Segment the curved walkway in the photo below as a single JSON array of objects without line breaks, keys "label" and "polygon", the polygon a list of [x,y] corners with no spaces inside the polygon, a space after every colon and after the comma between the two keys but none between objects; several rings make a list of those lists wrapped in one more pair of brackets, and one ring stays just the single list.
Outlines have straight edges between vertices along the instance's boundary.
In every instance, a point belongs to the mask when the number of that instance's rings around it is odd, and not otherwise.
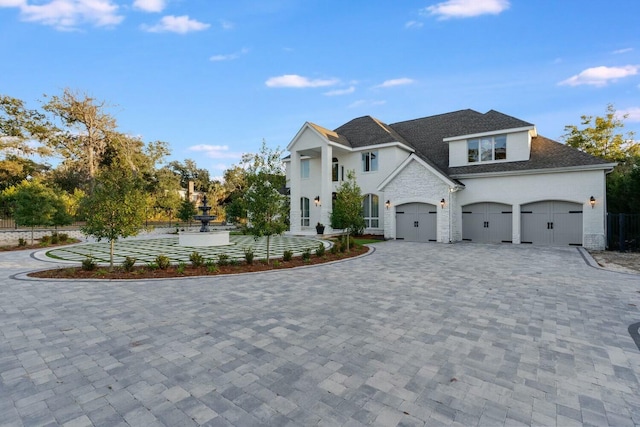
[{"label": "curved walkway", "polygon": [[27,251],[0,253],[0,425],[66,425],[70,426],[313,425],[640,425],[640,353],[627,329],[640,321],[640,276],[610,272],[590,267],[577,249],[471,244],[428,244],[384,242],[369,256],[337,264],[251,275],[190,278],[160,281],[56,281],[19,279],[21,273],[46,266]]}]

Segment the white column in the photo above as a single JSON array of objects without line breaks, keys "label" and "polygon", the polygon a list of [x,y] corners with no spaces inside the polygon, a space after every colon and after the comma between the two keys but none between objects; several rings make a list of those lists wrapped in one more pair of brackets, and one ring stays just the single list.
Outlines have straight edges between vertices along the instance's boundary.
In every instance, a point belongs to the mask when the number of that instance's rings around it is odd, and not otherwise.
[{"label": "white column", "polygon": [[301,230],[300,192],[300,167],[300,154],[296,151],[291,151],[291,164],[290,172],[291,170],[290,181],[290,231],[298,234]]},{"label": "white column", "polygon": [[332,161],[333,157],[332,152],[332,146],[323,143],[321,151],[321,190],[320,199],[321,203],[320,222],[326,226],[325,233],[330,232],[331,231],[330,224],[330,215],[332,208]]},{"label": "white column", "polygon": [[512,244],[521,244],[521,206],[518,202],[518,204],[513,204],[512,209]]}]

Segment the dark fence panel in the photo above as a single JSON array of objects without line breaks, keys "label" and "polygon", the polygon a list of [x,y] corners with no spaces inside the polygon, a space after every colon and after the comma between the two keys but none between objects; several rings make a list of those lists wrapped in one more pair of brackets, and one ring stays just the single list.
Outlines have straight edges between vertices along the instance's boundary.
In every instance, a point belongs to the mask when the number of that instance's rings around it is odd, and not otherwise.
[{"label": "dark fence panel", "polygon": [[607,249],[618,251],[640,251],[640,214],[617,214],[607,213]]}]

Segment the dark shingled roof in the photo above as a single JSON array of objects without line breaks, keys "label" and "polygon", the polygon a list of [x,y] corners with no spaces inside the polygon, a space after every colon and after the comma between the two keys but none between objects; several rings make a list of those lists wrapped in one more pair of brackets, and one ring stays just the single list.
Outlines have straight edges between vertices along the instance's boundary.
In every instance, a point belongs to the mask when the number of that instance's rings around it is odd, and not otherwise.
[{"label": "dark shingled roof", "polygon": [[449,144],[442,140],[446,138],[487,132],[529,127],[534,125],[524,121],[493,110],[483,114],[473,110],[467,109],[388,125],[370,116],[356,118],[334,130],[339,137],[332,135],[331,140],[353,148],[357,148],[393,142],[400,142],[414,149],[419,157],[444,174],[460,176],[465,174],[499,172],[608,164],[609,162],[584,153],[578,150],[540,136],[533,138],[530,160],[526,161],[482,164],[449,168]]},{"label": "dark shingled roof", "polygon": [[370,116],[366,116],[354,119],[336,129],[335,132],[344,137],[349,141],[351,147],[355,148],[394,142],[399,142],[410,145],[389,126]]}]

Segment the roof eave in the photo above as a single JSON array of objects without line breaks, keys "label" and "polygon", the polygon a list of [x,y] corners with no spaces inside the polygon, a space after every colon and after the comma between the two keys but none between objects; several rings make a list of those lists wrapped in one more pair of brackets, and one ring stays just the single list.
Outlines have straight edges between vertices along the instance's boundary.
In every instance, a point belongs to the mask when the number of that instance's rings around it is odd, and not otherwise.
[{"label": "roof eave", "polygon": [[501,176],[528,175],[556,173],[575,172],[584,171],[603,170],[609,173],[618,163],[606,163],[608,164],[586,165],[556,168],[535,169],[513,170],[493,172],[472,173],[458,174],[451,174],[450,176],[455,179],[492,177]]}]

